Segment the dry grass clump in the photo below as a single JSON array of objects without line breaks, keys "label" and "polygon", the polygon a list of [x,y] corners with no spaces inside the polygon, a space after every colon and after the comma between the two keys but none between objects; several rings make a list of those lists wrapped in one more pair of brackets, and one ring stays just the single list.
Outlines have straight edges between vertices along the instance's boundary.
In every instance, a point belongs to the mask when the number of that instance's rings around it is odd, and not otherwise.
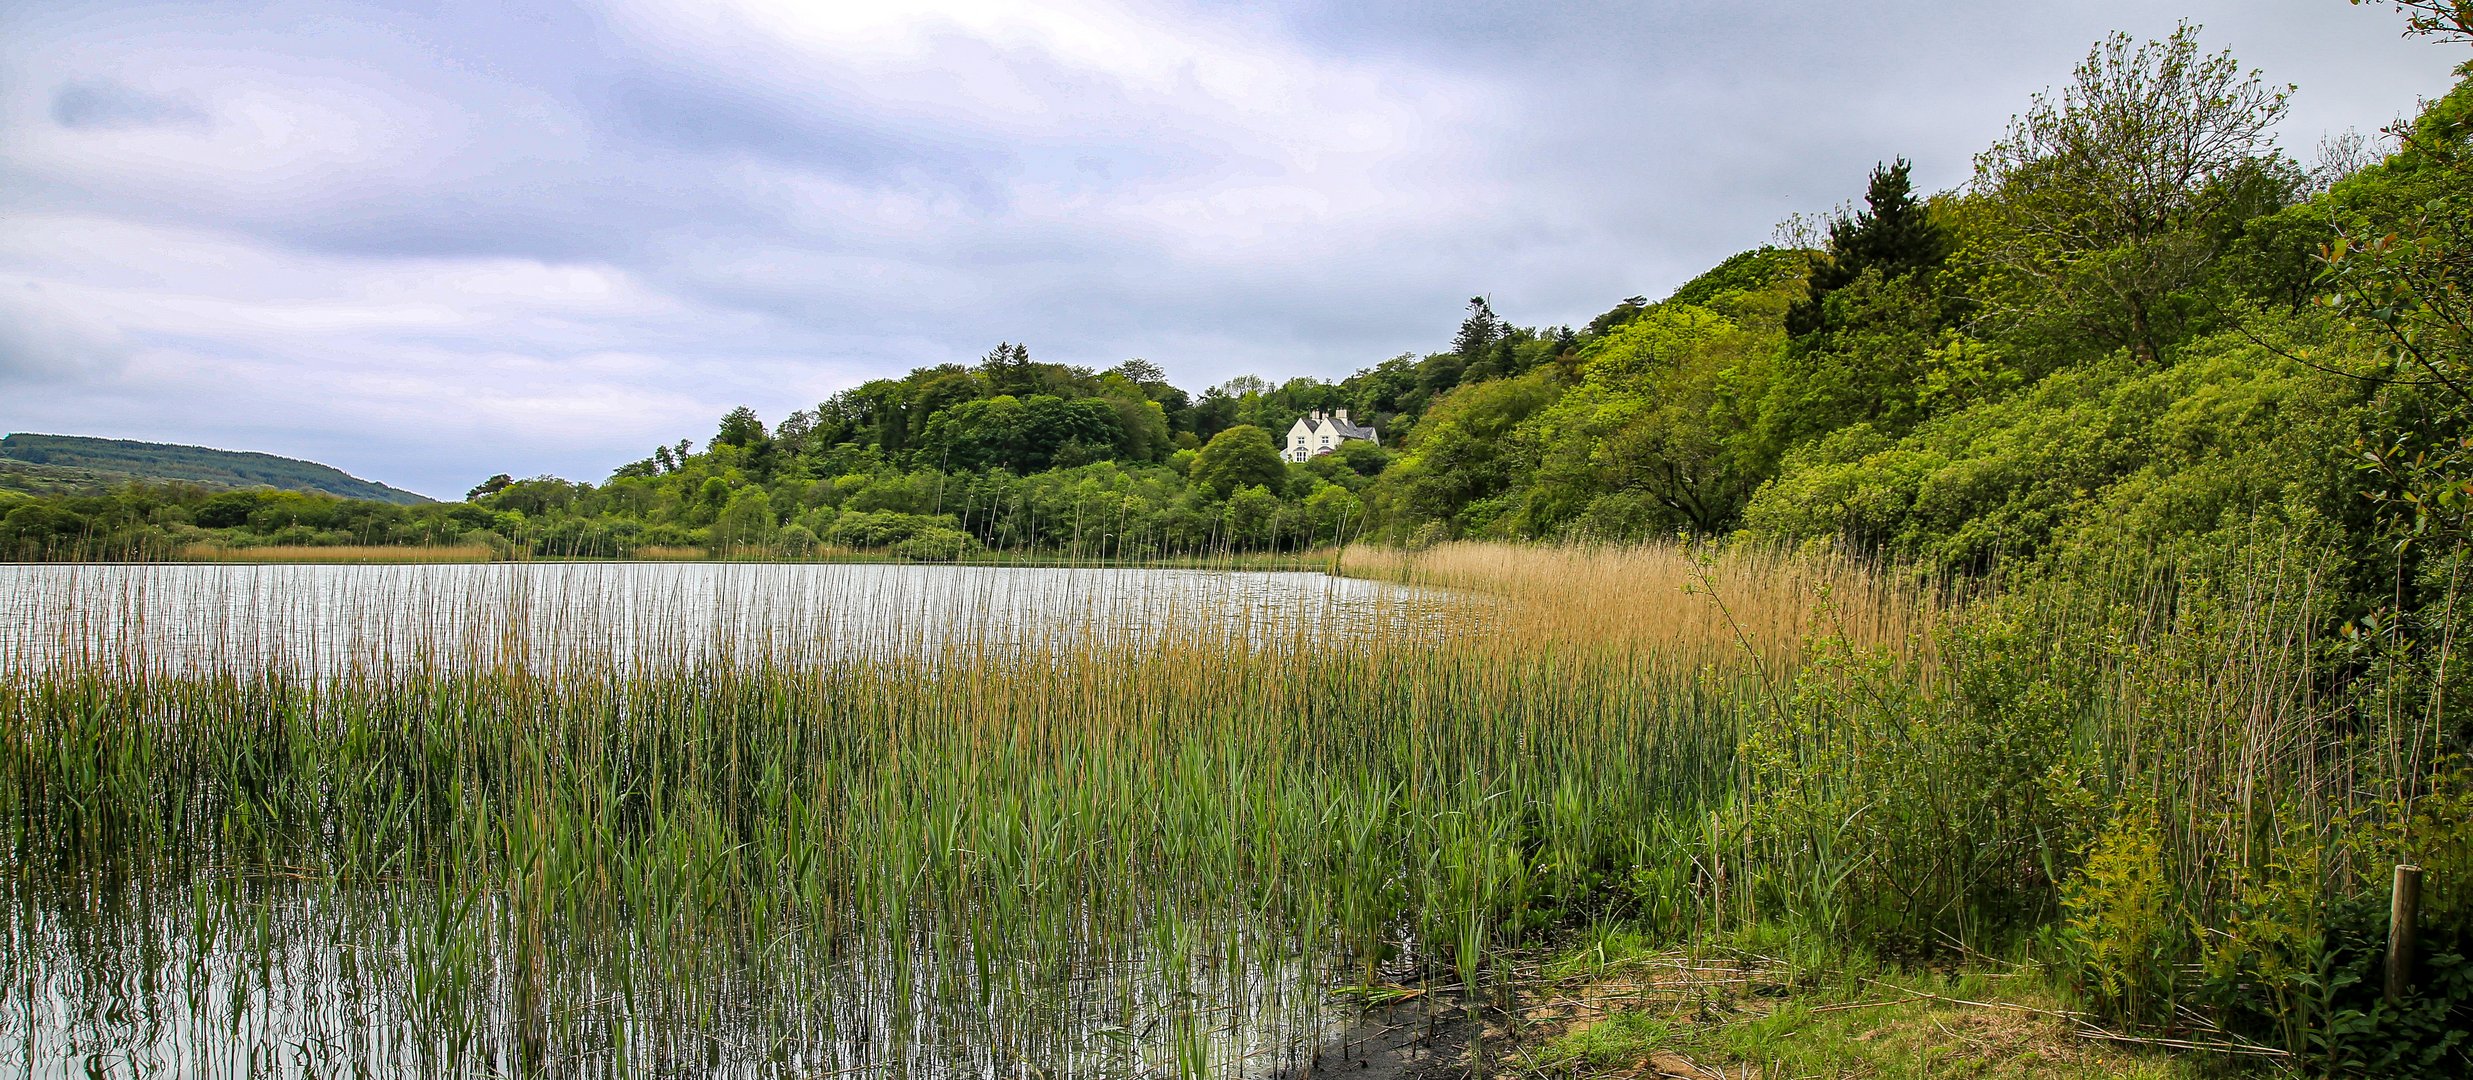
[{"label": "dry grass clump", "polygon": [[676,546],[649,545],[635,548],[633,558],[640,560],[669,561],[678,561],[701,560],[709,557],[710,553],[704,548],[692,546]]},{"label": "dry grass clump", "polygon": [[496,557],[491,548],[482,544],[419,546],[391,545],[274,545],[235,547],[213,544],[193,544],[181,548],[177,554],[180,561],[211,562],[316,563],[464,563],[487,562]]},{"label": "dry grass clump", "polygon": [[1341,569],[1352,575],[1474,592],[1495,598],[1505,632],[1523,640],[1647,649],[1704,663],[1740,659],[1747,651],[1770,662],[1790,661],[1815,639],[1836,637],[1859,649],[1886,647],[1899,652],[1918,646],[1940,606],[1923,591],[1848,560],[1753,549],[1698,550],[1674,543],[1558,547],[1459,541],[1419,552],[1359,547],[1344,553]]}]

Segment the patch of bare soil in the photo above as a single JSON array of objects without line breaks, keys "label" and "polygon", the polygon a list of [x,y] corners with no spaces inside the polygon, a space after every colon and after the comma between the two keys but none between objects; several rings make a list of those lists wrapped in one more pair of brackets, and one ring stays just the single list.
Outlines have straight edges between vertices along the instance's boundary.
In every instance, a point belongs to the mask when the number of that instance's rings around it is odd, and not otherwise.
[{"label": "patch of bare soil", "polygon": [[1305,1080],[1316,1077],[1344,1077],[1359,1080],[1434,1080],[1467,1077],[1468,1049],[1479,1026],[1462,1004],[1446,996],[1418,993],[1409,999],[1369,1009],[1326,1043],[1309,1061],[1272,1075],[1273,1080]]}]

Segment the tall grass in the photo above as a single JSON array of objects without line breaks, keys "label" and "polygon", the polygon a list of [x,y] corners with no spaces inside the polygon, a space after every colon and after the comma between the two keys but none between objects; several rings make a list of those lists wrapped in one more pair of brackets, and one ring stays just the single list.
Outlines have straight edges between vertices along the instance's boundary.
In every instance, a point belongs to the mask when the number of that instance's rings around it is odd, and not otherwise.
[{"label": "tall grass", "polygon": [[[1221,1071],[1311,1053],[1326,1028],[1320,988],[1428,967],[1481,989],[1490,953],[1593,902],[1722,791],[1734,701],[1684,656],[1536,649],[1469,602],[1416,591],[1349,606],[1326,623],[1253,601],[1146,612],[1138,595],[1096,605],[1076,589],[1034,617],[994,627],[909,618],[891,593],[862,597],[871,618],[827,632],[796,595],[748,601],[699,632],[664,634],[596,615],[607,598],[447,592],[373,596],[388,609],[432,605],[422,625],[454,628],[449,642],[393,631],[306,665],[281,642],[200,653],[130,640],[142,618],[86,622],[103,641],[25,651],[0,688],[0,819],[10,823],[10,1034],[40,1053],[122,1054],[167,1067],[208,1027],[260,1048],[307,1047],[338,1067],[375,1056],[428,1068],[538,1064],[628,1072],[702,1044],[712,1064],[753,1071],[871,1066],[926,1075],[1026,1060],[1078,1072]],[[119,971],[149,971],[158,992],[106,1003],[60,1027],[37,1022]],[[312,1002],[340,992],[372,1003],[380,1042],[344,1040]],[[152,610],[130,572],[68,595]],[[131,1030],[104,1021],[135,1013],[164,1021]]]},{"label": "tall grass", "polygon": [[[2473,949],[2473,774],[2446,756],[2464,751],[2466,678],[2455,656],[2454,594],[2417,640],[2347,618],[2342,562],[2285,535],[2237,528],[2203,550],[2158,557],[2130,536],[2101,538],[1973,584],[1968,600],[1824,557],[1734,551],[1719,559],[1671,547],[1546,549],[1458,544],[1423,553],[1369,552],[1351,562],[1356,572],[1494,594],[1521,636],[1687,656],[1727,643],[1753,661],[1758,696],[1737,701],[1740,726],[1717,756],[1734,770],[1696,837],[1681,837],[1632,873],[1637,902],[1712,926],[1775,924],[1890,961],[2033,955],[2081,986],[2091,1007],[2118,1019],[2336,1071],[2473,1066],[2444,1033],[2473,1025],[2473,989],[2443,975]],[[2378,1001],[2388,870],[2401,861],[2425,867],[2425,939],[2438,942],[2426,994],[2401,1005]]]},{"label": "tall grass", "polygon": [[1905,651],[1930,645],[1928,632],[1942,607],[1935,593],[1842,557],[1751,548],[1720,552],[1672,544],[1544,546],[1470,542],[1413,552],[1390,548],[1350,547],[1337,560],[1344,573],[1479,594],[1493,599],[1511,619],[1505,630],[1530,643],[1653,651],[1693,663],[1793,662],[1814,638],[1837,637],[1859,647]]},{"label": "tall grass", "polygon": [[[183,593],[147,568],[91,569],[14,586],[56,640],[0,653],[0,819],[7,827],[0,1037],[37,1060],[238,1074],[279,1053],[319,1070],[981,1074],[1028,1066],[1072,1075],[1260,1073],[1309,1058],[1330,1026],[1332,987],[1413,977],[1483,998],[1501,983],[1503,950],[1575,920],[1617,916],[1676,937],[1778,922],[1885,956],[1965,955],[2034,942],[2085,957],[2128,956],[2130,928],[2195,924],[2262,940],[2260,882],[2314,842],[2314,889],[2351,890],[2378,849],[2361,821],[2430,770],[2368,712],[2330,709],[2309,670],[2325,611],[2306,559],[2246,563],[2211,577],[2127,560],[1955,607],[1849,563],[1747,552],[1447,546],[1411,555],[1350,551],[1345,568],[1404,588],[1170,572],[765,567],[366,569],[349,589],[330,578],[200,577]],[[2174,979],[2189,964],[2261,960],[2154,941],[2111,994],[2164,993],[2164,1014],[2229,1007]],[[173,624],[202,613],[275,631],[202,636]],[[745,575],[694,590],[650,572]]]}]

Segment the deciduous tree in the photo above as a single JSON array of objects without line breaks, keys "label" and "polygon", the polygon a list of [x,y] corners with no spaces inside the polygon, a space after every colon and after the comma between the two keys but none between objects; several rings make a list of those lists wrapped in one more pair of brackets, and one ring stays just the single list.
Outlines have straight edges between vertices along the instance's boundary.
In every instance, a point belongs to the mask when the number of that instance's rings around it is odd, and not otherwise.
[{"label": "deciduous tree", "polygon": [[1254,486],[1277,489],[1285,479],[1285,467],[1279,456],[1276,445],[1269,433],[1253,425],[1237,425],[1217,433],[1197,455],[1192,466],[1190,479],[1195,488],[1215,498],[1225,498],[1240,487]]},{"label": "deciduous tree", "polygon": [[1977,158],[1974,184],[1999,210],[1980,253],[2007,285],[1989,297],[2003,314],[2020,318],[2036,307],[2061,309],[2082,331],[2152,362],[2160,358],[2172,296],[2194,282],[2227,242],[2221,216],[2228,207],[2255,200],[2251,186],[2293,169],[2274,152],[2270,132],[2286,111],[2289,87],[2273,87],[2225,53],[2201,54],[2196,27],[2184,23],[2166,41],[2138,44],[2118,33],[2094,47],[2060,95],[2039,94],[2002,141]]}]

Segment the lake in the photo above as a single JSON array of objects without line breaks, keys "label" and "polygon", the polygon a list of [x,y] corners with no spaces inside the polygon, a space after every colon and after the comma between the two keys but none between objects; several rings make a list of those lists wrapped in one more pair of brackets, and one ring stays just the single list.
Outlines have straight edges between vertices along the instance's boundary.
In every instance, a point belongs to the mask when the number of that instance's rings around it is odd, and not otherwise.
[{"label": "lake", "polygon": [[920,652],[959,643],[1013,647],[1072,639],[1122,640],[1205,624],[1257,636],[1345,633],[1380,620],[1415,618],[1421,591],[1389,583],[1298,572],[840,564],[658,563],[539,563],[470,565],[0,564],[0,664],[21,668],[99,652],[172,668],[277,662],[313,670],[410,660],[665,656],[711,645],[797,650],[804,656]]}]

